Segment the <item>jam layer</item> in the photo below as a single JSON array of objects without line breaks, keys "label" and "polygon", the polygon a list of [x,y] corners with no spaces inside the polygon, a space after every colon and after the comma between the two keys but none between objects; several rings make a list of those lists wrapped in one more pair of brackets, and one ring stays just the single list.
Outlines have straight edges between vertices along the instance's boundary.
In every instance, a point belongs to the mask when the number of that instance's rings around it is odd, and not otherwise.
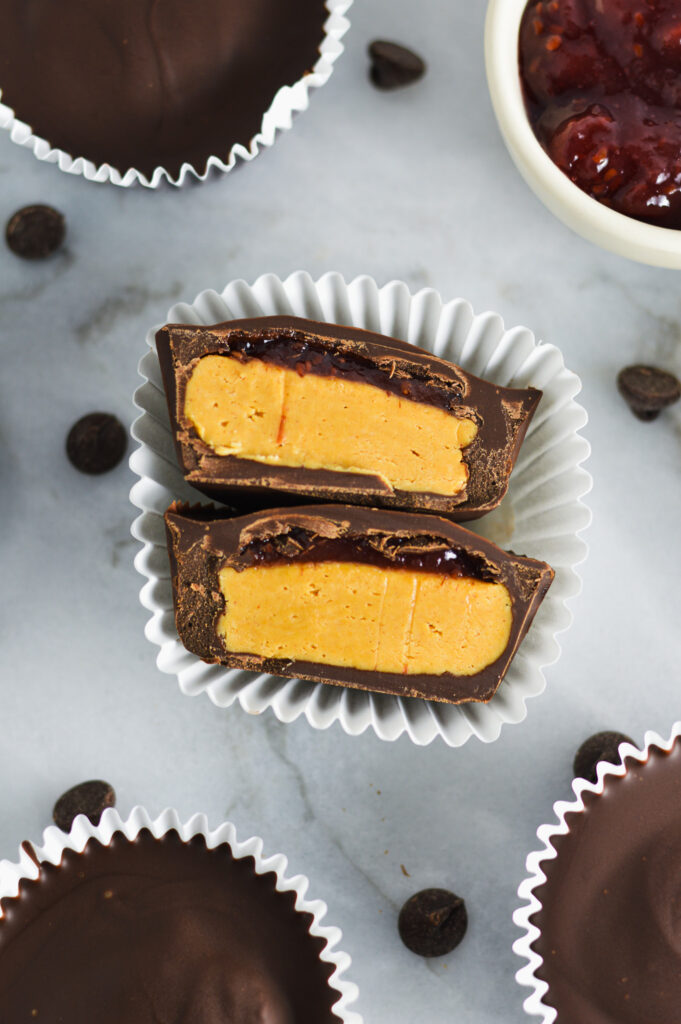
[{"label": "jam layer", "polygon": [[681,229],[681,5],[675,0],[531,0],[524,14],[520,36],[520,66],[530,118],[536,135],[555,163],[586,193],[613,209],[646,222]]}]

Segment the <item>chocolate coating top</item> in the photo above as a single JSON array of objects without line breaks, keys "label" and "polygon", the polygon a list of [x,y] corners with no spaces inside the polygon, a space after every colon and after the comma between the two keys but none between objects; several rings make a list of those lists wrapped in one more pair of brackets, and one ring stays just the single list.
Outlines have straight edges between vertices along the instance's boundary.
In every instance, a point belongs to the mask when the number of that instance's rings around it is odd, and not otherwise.
[{"label": "chocolate coating top", "polygon": [[226,845],[208,851],[201,836],[184,844],[173,831],[159,840],[143,831],[133,843],[118,832],[107,847],[91,839],[82,855],[67,850],[59,867],[43,863],[38,881],[22,882],[19,898],[0,900],[4,916],[0,921],[0,1019],[4,1024],[37,1021],[77,1024],[177,1024],[188,1021],[209,1024],[339,1024],[331,1008],[340,995],[327,984],[334,967],[318,960],[325,941],[308,935],[312,916],[294,912],[295,893],[276,893],[276,875],[256,875],[252,858],[234,859]]},{"label": "chocolate coating top", "polygon": [[548,881],[535,891],[544,908],[532,918],[542,934],[533,946],[545,961],[536,974],[550,985],[543,1001],[558,1010],[558,1024],[678,1024],[681,1001],[681,743],[677,742],[670,755],[654,747],[645,765],[630,759],[625,777],[607,777],[603,797],[585,796],[586,811],[567,815],[570,833],[553,841],[559,857],[542,865]]},{"label": "chocolate coating top", "polygon": [[37,134],[72,155],[115,166],[122,172],[133,166],[150,175],[159,164],[176,174],[185,160],[202,172],[210,154],[226,158],[233,143],[246,144],[260,129],[262,118],[280,87],[293,84],[317,63],[327,11],[321,0],[125,0],[0,0],[0,87],[3,101]]}]

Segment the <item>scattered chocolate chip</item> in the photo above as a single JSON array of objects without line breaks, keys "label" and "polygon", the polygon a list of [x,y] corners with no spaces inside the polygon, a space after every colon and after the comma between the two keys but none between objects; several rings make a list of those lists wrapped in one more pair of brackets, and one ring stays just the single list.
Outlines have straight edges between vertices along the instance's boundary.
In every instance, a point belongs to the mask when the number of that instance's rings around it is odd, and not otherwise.
[{"label": "scattered chocolate chip", "polygon": [[421,956],[430,957],[443,956],[457,947],[466,933],[468,921],[466,907],[463,900],[451,892],[443,889],[434,888],[420,891],[407,900],[400,912],[398,922],[398,930],[403,943],[413,952]]},{"label": "scattered chocolate chip", "polygon": [[91,780],[76,785],[63,794],[57,801],[53,809],[53,820],[59,828],[66,832],[70,831],[74,820],[78,814],[85,814],[92,824],[97,825],[103,812],[106,808],[115,806],[115,790],[107,782],[99,780]]},{"label": "scattered chocolate chip", "polygon": [[85,415],[75,423],[69,432],[66,442],[67,456],[75,468],[84,473],[91,474],[100,474],[111,470],[123,459],[127,446],[127,433],[119,420],[111,414],[96,412]]},{"label": "scattered chocolate chip", "polygon": [[65,236],[65,220],[60,212],[47,205],[33,205],[22,208],[13,214],[6,226],[6,238],[8,246],[16,255],[26,259],[42,259],[54,253],[62,244]]},{"label": "scattered chocolate chip", "polygon": [[634,365],[624,368],[617,377],[618,389],[636,416],[641,420],[648,421],[656,419],[661,411],[681,398],[681,383],[675,375],[655,367],[643,365]]},{"label": "scattered chocolate chip", "polygon": [[618,764],[620,760],[618,752],[619,745],[625,742],[633,744],[633,740],[624,734],[613,731],[604,731],[593,735],[583,742],[575,756],[573,767],[575,777],[583,778],[594,784],[597,780],[597,766],[600,761],[606,761],[612,764]]},{"label": "scattered chocolate chip", "polygon": [[381,40],[376,40],[370,44],[368,50],[371,61],[370,76],[371,80],[378,88],[386,90],[402,87],[410,84],[421,78],[426,70],[426,64],[416,53],[398,44]]}]

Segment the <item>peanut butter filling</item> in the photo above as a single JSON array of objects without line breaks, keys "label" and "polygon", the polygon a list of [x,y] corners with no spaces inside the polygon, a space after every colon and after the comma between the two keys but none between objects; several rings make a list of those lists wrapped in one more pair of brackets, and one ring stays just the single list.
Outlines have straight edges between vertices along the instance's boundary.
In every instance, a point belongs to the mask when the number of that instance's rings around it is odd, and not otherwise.
[{"label": "peanut butter filling", "polygon": [[508,646],[512,622],[511,595],[503,584],[456,576],[378,567],[368,564],[327,561],[250,567],[240,572],[230,567],[221,569],[218,579],[227,606],[216,627],[228,651],[268,657],[314,662],[362,670],[408,674],[452,674],[464,676],[475,675],[496,660]]},{"label": "peanut butter filling", "polygon": [[210,355],[200,358],[187,383],[184,412],[203,441],[219,455],[229,455],[267,464],[379,476],[390,489],[456,495],[465,487],[469,474],[461,452],[476,437],[477,425],[434,406],[403,399],[370,384],[308,373],[301,376],[294,370],[256,359],[243,362],[233,357]]}]

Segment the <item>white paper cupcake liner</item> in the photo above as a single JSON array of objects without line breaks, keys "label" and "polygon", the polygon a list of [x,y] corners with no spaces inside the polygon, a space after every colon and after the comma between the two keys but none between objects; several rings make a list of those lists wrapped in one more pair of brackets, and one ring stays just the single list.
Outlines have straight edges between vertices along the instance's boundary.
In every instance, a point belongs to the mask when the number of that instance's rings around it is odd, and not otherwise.
[{"label": "white paper cupcake liner", "polygon": [[152,328],[147,337],[148,351],[138,367],[145,382],[135,393],[135,403],[142,412],[131,431],[139,445],[129,462],[140,479],[131,490],[131,501],[143,512],[132,525],[132,535],[144,544],[134,563],[146,580],[141,592],[141,603],[152,613],[145,628],[148,639],[160,649],[156,660],[160,670],[177,676],[182,691],[189,696],[206,693],[216,705],[227,708],[237,700],[246,711],[259,714],[270,707],[282,723],[305,715],[311,725],[322,730],[338,721],[348,734],[357,735],[371,727],[381,739],[394,740],[406,732],[415,743],[425,746],[439,736],[452,746],[460,746],[474,735],[487,742],[497,739],[503,724],[520,722],[526,716],[526,700],[545,690],[544,668],[559,658],[558,636],[573,620],[566,602],[578,594],[582,586],[574,567],[586,557],[586,543],[577,535],[590,523],[590,513],[581,500],[591,487],[591,477],[580,465],[589,456],[590,446],[578,433],[588,420],[585,411],[573,400],[581,387],[579,379],[564,367],[562,356],[555,346],[538,342],[527,328],[505,329],[501,318],[492,312],[476,316],[468,303],[460,299],[446,303],[430,288],[412,295],[406,285],[395,281],[381,288],[369,277],[359,277],[348,284],[335,272],[316,281],[299,271],[283,281],[273,275],[264,275],[252,285],[234,280],[223,292],[205,291],[192,304],[180,303],[168,310],[167,321],[210,324],[240,317],[286,314],[364,328],[409,341],[501,385],[539,387],[545,392],[522,447],[508,493],[498,510],[467,525],[508,549],[550,562],[557,576],[498,691],[488,704],[450,705],[246,672],[203,663],[181,645],[176,632],[163,514],[173,500],[201,501],[202,497],[185,483],[176,460]]},{"label": "white paper cupcake liner", "polygon": [[[156,839],[174,829],[185,843],[197,835],[203,835],[209,850],[227,842],[235,859],[253,857],[256,874],[275,873],[277,892],[296,892],[295,911],[312,915],[313,921],[309,930],[312,936],[324,940],[326,944],[320,956],[321,961],[335,966],[328,983],[338,994],[338,1001],[332,1009],[344,1024],[362,1024],[362,1016],[349,1007],[358,997],[358,986],[342,977],[352,962],[350,956],[336,948],[343,938],[339,928],[321,924],[328,907],[322,900],[307,899],[309,880],[303,875],[287,876],[288,860],[283,854],[264,856],[262,839],[256,836],[240,842],[233,824],[226,822],[211,831],[205,814],[196,814],[184,823],[175,809],[166,809],[154,820],[143,807],[136,806],[124,821],[113,807],[105,810],[98,826],[93,825],[83,814],[76,817],[70,832],[66,833],[54,826],[48,827],[43,834],[42,844],[29,844],[39,861],[58,865],[66,848],[80,853],[92,837],[107,846],[115,832],[121,832],[130,840],[134,840],[141,830],[148,829]],[[23,843],[18,861],[0,860],[0,899],[18,896],[20,882],[24,879],[37,880],[40,870]]]},{"label": "white paper cupcake liner", "polygon": [[663,740],[657,733],[650,731],[645,734],[643,748],[639,749],[630,743],[622,743],[619,748],[620,763],[616,765],[601,761],[598,766],[596,784],[576,778],[572,783],[575,801],[557,801],[552,808],[557,820],[552,824],[542,825],[536,833],[542,848],[529,854],[526,861],[527,876],[518,888],[518,895],[523,904],[514,912],[513,921],[524,934],[514,942],[513,951],[526,962],[516,973],[516,979],[521,986],[529,987],[532,991],[523,1003],[526,1014],[541,1018],[541,1024],[553,1024],[557,1017],[557,1011],[542,1001],[549,991],[548,983],[536,977],[536,970],[543,964],[543,958],[531,948],[541,932],[530,919],[543,908],[535,891],[547,881],[542,866],[545,861],[555,859],[557,855],[553,842],[556,837],[565,835],[570,831],[565,815],[585,811],[584,794],[603,795],[606,779],[611,776],[622,776],[626,774],[625,759],[630,758],[642,763],[648,760],[652,748],[658,748],[669,753],[681,734],[681,720],[674,725],[669,740]]},{"label": "white paper cupcake liner", "polygon": [[311,72],[306,74],[293,85],[280,88],[263,117],[260,131],[246,144],[233,144],[226,161],[215,155],[209,157],[204,171],[200,172],[189,163],[184,163],[176,175],[161,167],[157,167],[150,176],[132,167],[123,173],[108,164],[97,165],[84,157],[74,156],[51,146],[49,142],[33,133],[30,126],[18,119],[13,109],[2,103],[2,90],[0,85],[0,127],[9,131],[12,141],[31,150],[38,159],[44,162],[57,164],[62,171],[100,183],[107,182],[124,187],[139,184],[148,188],[157,188],[163,181],[179,188],[191,180],[205,181],[213,172],[229,173],[240,161],[248,162],[258,155],[262,147],[272,147],[278,132],[291,129],[294,115],[308,109],[311,91],[324,85],[331,76],[335,62],[343,52],[342,39],[350,25],[346,15],[354,0],[324,0],[329,15],[324,27],[324,36],[320,46],[320,55]]}]

